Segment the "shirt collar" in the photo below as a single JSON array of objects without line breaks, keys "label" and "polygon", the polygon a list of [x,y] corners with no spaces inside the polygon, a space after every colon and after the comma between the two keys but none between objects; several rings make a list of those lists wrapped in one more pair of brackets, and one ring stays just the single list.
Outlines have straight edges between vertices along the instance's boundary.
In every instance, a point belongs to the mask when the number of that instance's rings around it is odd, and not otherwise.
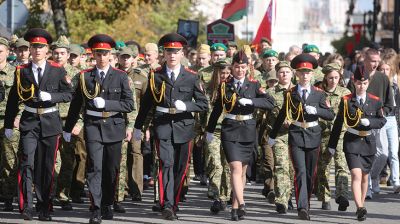
[{"label": "shirt collar", "polygon": [[359,102],[362,97],[364,104],[366,100],[366,94],[363,95],[359,96],[360,95],[356,95],[356,100]]},{"label": "shirt collar", "polygon": [[38,71],[36,70],[40,67],[42,71],[41,71],[43,75],[43,73],[45,68],[46,62],[42,63],[42,65],[38,65],[33,62],[32,63],[32,69],[36,71]]},{"label": "shirt collar", "polygon": [[99,75],[102,71],[105,73],[106,76],[109,69],[110,69],[110,65],[104,69],[103,70],[99,68],[96,66],[96,68],[98,72]]},{"label": "shirt collar", "polygon": [[234,84],[236,84],[240,81],[242,85],[244,83],[245,77],[243,77],[243,78],[239,80],[235,78],[234,79]]},{"label": "shirt collar", "polygon": [[308,94],[312,93],[311,92],[311,85],[307,86],[309,87],[304,87],[300,85],[298,85],[298,93],[300,94],[304,94],[302,93],[303,89],[306,89]]},{"label": "shirt collar", "polygon": [[170,76],[171,72],[174,72],[175,78],[179,75],[181,68],[181,66],[177,66],[179,67],[173,70],[166,66],[166,70],[169,77]]}]

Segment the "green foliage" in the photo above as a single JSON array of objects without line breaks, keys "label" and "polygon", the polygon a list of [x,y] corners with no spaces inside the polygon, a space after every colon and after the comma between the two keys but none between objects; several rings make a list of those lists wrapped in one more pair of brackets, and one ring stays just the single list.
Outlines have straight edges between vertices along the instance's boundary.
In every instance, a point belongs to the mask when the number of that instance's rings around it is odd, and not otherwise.
[{"label": "green foliage", "polygon": [[346,46],[349,42],[353,42],[354,44],[354,49],[352,50],[361,50],[362,48],[370,45],[370,43],[366,38],[362,36],[359,44],[355,44],[355,40],[354,36],[343,36],[343,37],[337,40],[335,40],[331,42],[332,46],[336,49],[337,53],[341,54],[342,55],[347,55]]}]

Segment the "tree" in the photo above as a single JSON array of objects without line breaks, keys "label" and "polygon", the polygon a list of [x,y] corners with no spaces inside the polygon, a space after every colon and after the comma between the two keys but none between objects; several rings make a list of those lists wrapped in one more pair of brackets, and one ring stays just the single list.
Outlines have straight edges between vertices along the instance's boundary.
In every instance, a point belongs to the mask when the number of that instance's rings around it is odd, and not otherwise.
[{"label": "tree", "polygon": [[66,0],[50,0],[53,13],[53,21],[56,33],[58,37],[62,35],[64,35],[68,36],[69,34],[67,19],[65,10],[66,8]]}]

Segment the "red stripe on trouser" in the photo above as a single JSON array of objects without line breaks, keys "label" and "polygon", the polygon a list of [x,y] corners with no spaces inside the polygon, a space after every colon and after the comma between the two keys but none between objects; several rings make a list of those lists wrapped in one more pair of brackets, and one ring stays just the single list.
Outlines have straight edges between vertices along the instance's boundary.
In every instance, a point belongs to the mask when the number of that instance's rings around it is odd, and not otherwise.
[{"label": "red stripe on trouser", "polygon": [[164,205],[164,192],[163,183],[162,166],[162,160],[160,158],[160,150],[159,148],[160,144],[160,140],[158,139],[155,140],[156,145],[156,149],[158,157],[159,162],[158,173],[159,197],[159,203],[162,208]]},{"label": "red stripe on trouser", "polygon": [[[53,165],[52,172],[52,176],[50,184],[50,188],[49,197],[52,193],[53,185],[54,177],[54,173],[56,160],[57,154],[58,149],[60,140],[60,134],[57,138],[55,150],[54,155]],[[51,202],[50,204],[49,202],[49,210],[50,208]]]},{"label": "red stripe on trouser", "polygon": [[298,206],[298,197],[299,195],[298,190],[299,190],[298,188],[296,175],[296,171],[293,159],[291,148],[290,144],[288,149],[290,154],[290,157],[293,165],[294,175],[294,180],[295,194],[296,206]]},{"label": "red stripe on trouser", "polygon": [[185,170],[181,178],[181,179],[178,190],[177,194],[175,198],[175,207],[177,206],[180,200],[180,196],[183,183],[185,179],[189,164],[191,163],[189,163],[191,152],[191,145],[192,141],[189,141],[188,146],[188,157],[186,161]]},{"label": "red stripe on trouser", "polygon": [[313,176],[311,178],[311,194],[309,191],[308,194],[308,202],[310,208],[310,202],[312,192],[314,187],[316,175],[317,170],[318,166],[319,156],[320,151],[320,147],[319,146],[317,150],[318,150],[317,156],[316,165],[313,171]]},{"label": "red stripe on trouser", "polygon": [[17,174],[18,180],[19,196],[19,211],[22,212],[24,207],[24,201],[23,186],[22,179],[20,171],[20,170],[19,168]]}]

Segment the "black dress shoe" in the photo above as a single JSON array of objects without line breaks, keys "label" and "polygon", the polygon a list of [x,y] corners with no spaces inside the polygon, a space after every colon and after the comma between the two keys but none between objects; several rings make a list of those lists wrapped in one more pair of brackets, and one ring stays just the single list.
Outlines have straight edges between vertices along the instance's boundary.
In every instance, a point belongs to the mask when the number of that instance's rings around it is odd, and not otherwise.
[{"label": "black dress shoe", "polygon": [[38,219],[41,221],[51,221],[52,219],[49,213],[49,211],[41,211],[38,216]]},{"label": "black dress shoe", "polygon": [[365,207],[361,207],[357,209],[356,216],[357,214],[357,219],[358,221],[362,221],[366,220],[367,211]]},{"label": "black dress shoe", "polygon": [[294,208],[293,204],[291,199],[289,199],[288,204],[288,210],[293,210]]},{"label": "black dress shoe", "polygon": [[234,221],[238,221],[239,220],[238,213],[238,209],[233,209],[232,207],[231,214],[231,220]]},{"label": "black dress shoe", "polygon": [[276,211],[280,214],[285,214],[287,213],[287,209],[286,209],[285,205],[278,203],[276,203]]},{"label": "black dress shoe", "polygon": [[237,212],[238,216],[238,218],[241,220],[243,220],[245,215],[246,215],[246,211],[245,204],[241,204],[241,206],[240,204]]},{"label": "black dress shoe", "polygon": [[73,208],[70,202],[71,201],[61,201],[61,209],[66,211],[70,211],[74,209]]},{"label": "black dress shoe", "polygon": [[102,207],[101,212],[101,218],[105,220],[112,220],[113,218],[113,210],[112,212],[111,206],[104,206],[106,207]]},{"label": "black dress shoe", "polygon": [[13,208],[12,201],[13,203],[12,199],[8,199],[4,201],[4,206],[3,211],[13,211]]},{"label": "black dress shoe", "polygon": [[177,215],[176,217],[175,213],[172,208],[167,207],[168,208],[165,208],[162,210],[162,214],[163,218],[167,220],[171,220],[172,221],[177,219]]},{"label": "black dress shoe", "polygon": [[33,219],[32,210],[28,208],[25,208],[22,213],[22,215],[25,221],[26,220],[31,220]]},{"label": "black dress shoe", "polygon": [[348,206],[349,208],[349,203],[348,199],[342,196],[339,197],[335,200],[337,204],[339,204],[338,210],[341,211],[346,211],[347,209]]},{"label": "black dress shoe", "polygon": [[89,224],[100,224],[102,221],[99,209],[93,209],[92,212],[91,219],[90,217]]},{"label": "black dress shoe", "polygon": [[152,211],[155,212],[161,212],[162,211],[162,207],[159,203],[158,201],[154,203],[156,204],[152,206]]},{"label": "black dress shoe", "polygon": [[310,217],[308,211],[305,209],[302,208],[298,210],[298,217],[303,220],[310,220]]},{"label": "black dress shoe", "polygon": [[322,210],[331,210],[331,206],[330,202],[322,202]]},{"label": "black dress shoe", "polygon": [[121,203],[117,202],[115,202],[113,206],[114,212],[119,213],[126,213],[126,211],[124,207],[123,207]]},{"label": "black dress shoe", "polygon": [[84,203],[84,200],[80,197],[72,197],[72,201],[73,203],[82,204]]}]

